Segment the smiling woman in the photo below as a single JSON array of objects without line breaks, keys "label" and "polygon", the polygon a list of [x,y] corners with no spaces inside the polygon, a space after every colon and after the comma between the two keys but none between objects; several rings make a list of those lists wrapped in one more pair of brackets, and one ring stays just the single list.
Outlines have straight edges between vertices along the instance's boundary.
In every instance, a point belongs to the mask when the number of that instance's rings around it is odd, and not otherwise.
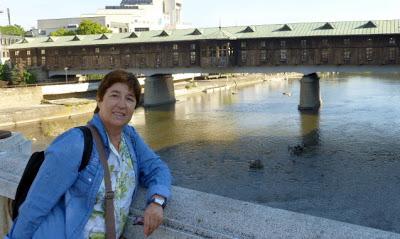
[{"label": "smiling woman", "polygon": [[[104,238],[111,239],[120,238],[128,221],[128,213],[139,183],[148,188],[147,197],[147,207],[144,213],[144,233],[147,237],[161,224],[163,217],[163,209],[170,194],[171,178],[170,171],[164,162],[144,142],[133,127],[128,124],[140,99],[140,84],[135,76],[123,70],[116,70],[107,74],[101,82],[97,95],[97,105],[94,116],[88,124],[93,131],[98,133],[100,137],[93,134],[95,146],[88,162],[84,168],[80,169],[81,162],[84,151],[84,138],[81,130],[74,128],[67,131],[55,139],[51,145],[45,150],[45,158],[25,200],[19,208],[19,214],[15,219],[11,230],[5,238],[40,238],[44,239],[57,238]],[[104,145],[104,150],[94,151],[100,145]]]}]

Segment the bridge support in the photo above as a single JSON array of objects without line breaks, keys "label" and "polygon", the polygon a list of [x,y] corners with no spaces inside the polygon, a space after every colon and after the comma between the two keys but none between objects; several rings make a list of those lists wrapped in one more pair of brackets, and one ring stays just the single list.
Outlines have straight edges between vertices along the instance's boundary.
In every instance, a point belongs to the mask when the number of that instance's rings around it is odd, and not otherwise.
[{"label": "bridge support", "polygon": [[164,75],[160,74],[158,75],[154,75],[146,78],[145,81],[144,104],[144,106],[153,106],[170,103],[174,103],[176,101],[175,96],[173,81],[172,75],[168,74]]},{"label": "bridge support", "polygon": [[315,73],[311,73],[313,74],[304,75],[300,82],[300,103],[297,108],[301,111],[315,111],[319,109],[321,105],[320,91],[319,82],[319,78],[317,74]]}]

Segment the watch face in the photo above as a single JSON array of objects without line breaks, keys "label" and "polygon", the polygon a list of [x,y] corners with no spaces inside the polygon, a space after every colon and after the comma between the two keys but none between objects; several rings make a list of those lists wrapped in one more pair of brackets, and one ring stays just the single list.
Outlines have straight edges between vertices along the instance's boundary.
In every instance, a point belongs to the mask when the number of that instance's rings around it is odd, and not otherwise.
[{"label": "watch face", "polygon": [[165,200],[160,198],[154,198],[154,202],[162,206],[164,204]]}]

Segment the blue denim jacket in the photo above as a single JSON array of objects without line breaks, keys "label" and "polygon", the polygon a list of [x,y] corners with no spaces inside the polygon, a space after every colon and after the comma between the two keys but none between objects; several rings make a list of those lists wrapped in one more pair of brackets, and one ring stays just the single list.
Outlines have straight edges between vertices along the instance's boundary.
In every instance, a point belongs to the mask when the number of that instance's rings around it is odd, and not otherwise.
[{"label": "blue denim jacket", "polygon": [[[96,196],[103,178],[103,170],[94,141],[90,161],[84,170],[78,172],[83,152],[84,138],[81,130],[74,128],[67,131],[55,139],[45,152],[45,159],[31,187],[26,200],[19,209],[19,214],[5,239],[64,239],[83,239],[83,230],[92,212]],[[170,197],[171,175],[167,166],[143,141],[133,127],[128,125],[123,128],[123,135],[128,143],[129,150],[135,166],[136,176],[136,181],[148,188],[147,195],[148,200],[155,194],[161,195],[167,198]],[[98,130],[104,143],[107,155],[109,154],[110,150],[104,126],[99,116],[96,113],[89,123],[95,126]]]}]

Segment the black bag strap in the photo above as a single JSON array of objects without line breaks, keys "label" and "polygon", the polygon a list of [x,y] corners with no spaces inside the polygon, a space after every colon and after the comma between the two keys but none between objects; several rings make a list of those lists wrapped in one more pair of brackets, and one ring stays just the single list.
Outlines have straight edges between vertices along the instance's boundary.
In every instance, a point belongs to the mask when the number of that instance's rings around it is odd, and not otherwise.
[{"label": "black bag strap", "polygon": [[92,134],[90,130],[87,126],[80,126],[76,128],[78,128],[81,130],[84,136],[84,150],[83,152],[81,164],[79,168],[79,171],[81,171],[88,165],[92,151],[93,145],[93,138]]}]

